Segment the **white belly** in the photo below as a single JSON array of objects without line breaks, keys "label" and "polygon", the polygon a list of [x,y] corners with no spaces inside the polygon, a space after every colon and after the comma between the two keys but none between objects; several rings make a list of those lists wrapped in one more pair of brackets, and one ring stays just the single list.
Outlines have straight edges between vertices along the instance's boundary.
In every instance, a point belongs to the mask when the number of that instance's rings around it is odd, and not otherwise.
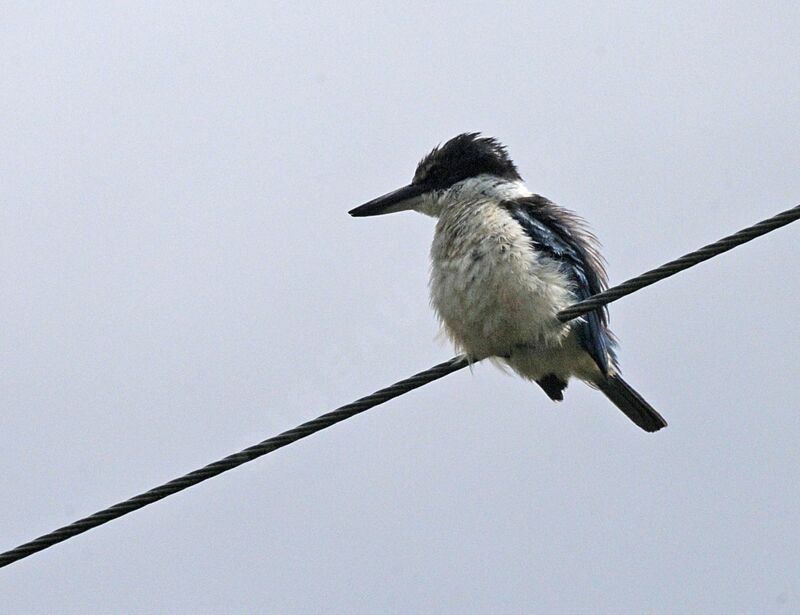
[{"label": "white belly", "polygon": [[579,348],[569,325],[558,322],[555,314],[575,301],[569,282],[556,261],[534,250],[529,239],[517,222],[503,209],[491,202],[443,213],[438,223],[432,251],[431,299],[446,332],[458,348],[475,358],[508,357],[508,364],[521,375],[535,380],[551,372],[565,378],[573,374],[586,378],[597,370],[586,352]]}]

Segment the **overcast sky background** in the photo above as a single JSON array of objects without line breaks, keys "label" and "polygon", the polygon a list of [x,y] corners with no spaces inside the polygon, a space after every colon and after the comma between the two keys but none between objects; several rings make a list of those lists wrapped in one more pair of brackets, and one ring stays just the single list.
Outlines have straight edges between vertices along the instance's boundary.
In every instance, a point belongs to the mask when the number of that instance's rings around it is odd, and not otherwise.
[{"label": "overcast sky background", "polygon": [[[583,214],[603,241],[613,284],[800,202],[800,6],[796,3],[586,3],[362,4],[21,2],[0,7],[0,391],[0,550],[6,550],[451,357],[426,298],[432,220],[412,213],[356,221],[346,210],[408,181],[421,155],[458,132],[479,130],[505,141],[531,189]],[[12,613],[301,612],[351,613],[710,612],[792,613],[800,610],[800,422],[797,381],[800,226],[791,226],[612,305],[624,374],[671,423],[655,436],[640,432],[598,392],[573,382],[562,405],[552,404],[537,387],[482,364],[453,375],[209,482],[0,570],[1,611]]]}]

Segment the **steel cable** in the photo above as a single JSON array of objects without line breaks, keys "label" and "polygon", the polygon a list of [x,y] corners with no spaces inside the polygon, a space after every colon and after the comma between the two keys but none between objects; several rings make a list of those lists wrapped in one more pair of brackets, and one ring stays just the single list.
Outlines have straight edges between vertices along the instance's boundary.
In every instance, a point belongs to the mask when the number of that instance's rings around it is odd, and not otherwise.
[{"label": "steel cable", "polygon": [[648,286],[725,252],[797,220],[800,216],[800,204],[792,208],[703,247],[699,249],[596,294],[561,311],[558,315],[559,320],[566,322]]},{"label": "steel cable", "polygon": [[[60,528],[15,548],[0,554],[0,568],[5,566],[197,484],[269,453],[408,392],[466,367],[471,362],[465,357],[459,356],[410,377],[291,429],[145,492]],[[582,301],[560,312],[557,316],[563,323],[702,262],[796,220],[800,217],[800,205],[720,240]]]}]

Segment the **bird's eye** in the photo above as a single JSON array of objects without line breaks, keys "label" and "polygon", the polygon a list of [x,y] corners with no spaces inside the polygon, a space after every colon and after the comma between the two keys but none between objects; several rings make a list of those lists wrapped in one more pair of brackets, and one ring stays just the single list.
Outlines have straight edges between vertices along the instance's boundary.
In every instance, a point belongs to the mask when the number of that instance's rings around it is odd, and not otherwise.
[{"label": "bird's eye", "polygon": [[440,183],[444,180],[445,176],[444,170],[441,165],[435,164],[431,164],[429,165],[421,165],[417,170],[413,179],[414,183],[434,184],[435,185]]},{"label": "bird's eye", "polygon": [[441,168],[437,166],[433,166],[428,169],[425,175],[425,180],[429,182],[435,182],[441,178]]}]

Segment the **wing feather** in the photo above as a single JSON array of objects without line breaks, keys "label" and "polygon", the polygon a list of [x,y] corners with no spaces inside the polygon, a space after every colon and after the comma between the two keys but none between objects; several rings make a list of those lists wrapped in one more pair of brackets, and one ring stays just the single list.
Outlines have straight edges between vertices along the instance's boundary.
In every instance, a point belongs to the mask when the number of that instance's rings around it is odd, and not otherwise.
[{"label": "wing feather", "polygon": [[[604,261],[599,251],[599,243],[596,238],[588,229],[584,221],[571,211],[561,208],[542,196],[534,195],[528,197],[505,201],[502,205],[522,227],[530,239],[534,249],[561,263],[564,272],[573,284],[576,301],[580,301],[607,288],[607,278]],[[599,308],[582,317],[576,325],[579,343],[587,351],[604,374],[609,374],[609,363],[616,367],[615,339],[608,327],[608,314],[606,308]]]}]

